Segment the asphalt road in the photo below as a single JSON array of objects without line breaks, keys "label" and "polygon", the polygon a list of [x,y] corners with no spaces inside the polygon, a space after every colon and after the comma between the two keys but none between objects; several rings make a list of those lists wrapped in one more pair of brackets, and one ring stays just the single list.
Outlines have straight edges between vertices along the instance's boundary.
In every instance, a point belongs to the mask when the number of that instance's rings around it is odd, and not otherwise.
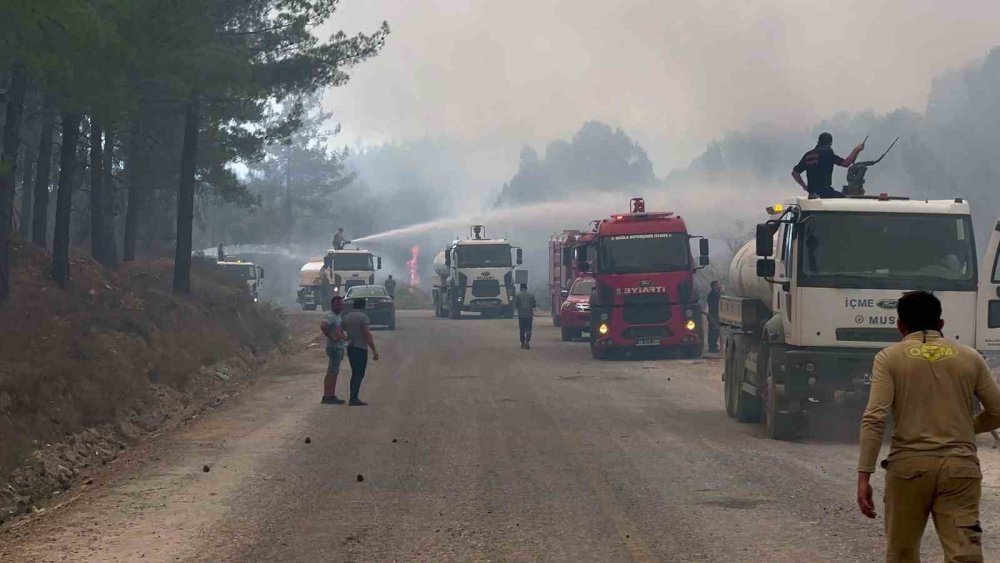
[{"label": "asphalt road", "polygon": [[[429,313],[404,313],[395,332],[376,332],[383,359],[371,365],[362,395],[369,407],[319,405],[325,357],[317,340],[310,346],[320,316],[293,314],[292,325],[301,348],[255,386],[215,412],[138,448],[127,465],[75,500],[0,535],[0,560],[9,561],[394,561],[878,561],[883,556],[882,522],[862,519],[854,505],[856,446],[853,416],[819,416],[812,437],[788,443],[765,439],[758,428],[728,420],[722,408],[721,360],[592,361],[585,343],[562,343],[547,318],[539,318],[532,350],[518,348],[515,320],[433,319]],[[983,447],[987,561],[994,558],[1000,510],[998,451]],[[932,530],[925,537],[925,558],[941,559]]]}]

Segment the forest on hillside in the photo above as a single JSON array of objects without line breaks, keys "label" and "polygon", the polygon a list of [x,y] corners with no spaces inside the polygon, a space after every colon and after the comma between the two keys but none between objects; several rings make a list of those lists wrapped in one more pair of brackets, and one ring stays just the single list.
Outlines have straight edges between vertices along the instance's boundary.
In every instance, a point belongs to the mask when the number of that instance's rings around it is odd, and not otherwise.
[{"label": "forest on hillside", "polygon": [[275,187],[284,171],[286,181],[299,159],[330,175],[294,194],[313,204],[316,192],[342,189],[352,178],[339,168],[340,155],[327,150],[315,113],[317,93],[347,83],[349,69],[379,53],[389,32],[387,23],[369,33],[316,35],[317,28],[334,16],[339,0],[190,0],[186,2],[110,0],[19,0],[6,3],[0,21],[0,101],[3,145],[0,149],[0,303],[9,298],[12,238],[17,235],[51,251],[50,276],[63,287],[70,283],[70,247],[87,246],[91,257],[110,270],[142,253],[174,256],[173,285],[175,293],[191,292],[190,274],[195,226],[206,222],[205,210],[218,202],[268,210],[275,220],[263,219],[287,239],[294,227],[287,199]]}]

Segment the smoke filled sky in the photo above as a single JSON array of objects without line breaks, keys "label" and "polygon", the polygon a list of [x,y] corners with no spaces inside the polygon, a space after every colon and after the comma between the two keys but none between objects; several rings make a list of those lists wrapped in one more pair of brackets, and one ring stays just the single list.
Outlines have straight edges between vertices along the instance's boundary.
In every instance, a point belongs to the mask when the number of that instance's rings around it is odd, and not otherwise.
[{"label": "smoke filled sky", "polygon": [[802,129],[841,110],[886,112],[901,106],[923,111],[934,76],[965,65],[1000,43],[1000,0],[842,0],[821,3],[802,0],[508,0],[344,0],[329,29],[372,30],[385,18],[393,29],[382,55],[353,70],[351,83],[328,94],[325,101],[343,127],[340,142],[368,144],[405,141],[427,135],[455,139],[477,147],[483,162],[492,163],[502,178],[514,171],[520,146],[527,142],[541,149],[550,139],[570,137],[586,119],[597,119],[624,129],[649,151],[659,176],[685,164],[715,137],[759,123]]}]

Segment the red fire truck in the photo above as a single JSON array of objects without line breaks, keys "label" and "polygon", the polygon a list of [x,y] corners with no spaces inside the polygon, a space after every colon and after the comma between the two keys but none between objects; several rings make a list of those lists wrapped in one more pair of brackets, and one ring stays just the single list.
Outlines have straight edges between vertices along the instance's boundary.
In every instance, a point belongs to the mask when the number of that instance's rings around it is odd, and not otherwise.
[{"label": "red fire truck", "polygon": [[[586,246],[594,240],[595,233],[576,230],[564,230],[563,232],[552,236],[549,242],[549,285],[551,301],[551,312],[553,325],[557,327],[561,325],[560,309],[565,299],[564,294],[569,289],[573,282],[581,273],[579,267],[581,260],[586,261]],[[578,252],[578,248],[584,249]]]},{"label": "red fire truck", "polygon": [[[684,219],[670,212],[646,212],[643,198],[632,198],[630,213],[613,215],[599,223],[589,248],[594,259],[592,263],[582,260],[581,271],[591,271],[596,281],[591,298],[591,350],[594,357],[600,359],[607,358],[617,351],[640,349],[676,349],[688,357],[700,357],[703,346],[703,324],[693,278],[696,270],[708,264],[709,248],[707,238],[688,235]],[[689,240],[699,238],[699,259],[696,264],[691,252]],[[580,249],[580,258],[586,258]]]}]

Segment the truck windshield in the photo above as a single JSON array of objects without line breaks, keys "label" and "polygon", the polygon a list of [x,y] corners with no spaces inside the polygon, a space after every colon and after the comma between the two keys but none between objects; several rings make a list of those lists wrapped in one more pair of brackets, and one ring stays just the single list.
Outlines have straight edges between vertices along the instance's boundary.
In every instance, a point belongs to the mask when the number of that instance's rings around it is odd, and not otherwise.
[{"label": "truck windshield", "polygon": [[334,253],[333,257],[334,265],[334,271],[374,271],[373,258],[371,254],[365,253]]},{"label": "truck windshield", "polygon": [[226,275],[233,279],[246,280],[250,280],[256,277],[255,265],[243,264],[219,264],[220,267]]},{"label": "truck windshield", "polygon": [[663,272],[689,270],[691,266],[687,235],[683,233],[649,233],[600,237],[598,244],[598,268],[600,273],[634,273]]},{"label": "truck windshield", "polygon": [[497,268],[501,267],[508,268],[512,266],[510,246],[505,244],[485,245],[473,245],[461,245],[457,247],[457,266],[461,268]]},{"label": "truck windshield", "polygon": [[801,246],[799,262],[800,286],[924,290],[976,290],[976,253],[971,221],[968,216],[918,214],[825,212],[805,215],[798,238]]}]

